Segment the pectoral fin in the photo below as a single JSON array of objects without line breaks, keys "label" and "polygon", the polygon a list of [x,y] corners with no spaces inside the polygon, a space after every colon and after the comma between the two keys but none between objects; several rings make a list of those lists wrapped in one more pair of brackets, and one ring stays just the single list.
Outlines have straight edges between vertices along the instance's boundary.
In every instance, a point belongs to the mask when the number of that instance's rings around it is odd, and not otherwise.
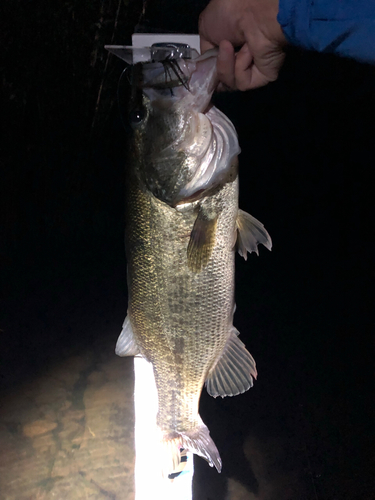
[{"label": "pectoral fin", "polygon": [[221,396],[222,398],[226,396],[234,396],[243,393],[253,386],[253,378],[257,378],[257,373],[255,361],[238,337],[238,331],[233,327],[232,331],[227,343],[219,360],[210,372],[206,382],[206,387],[209,394],[214,397]]},{"label": "pectoral fin", "polygon": [[211,256],[215,244],[217,223],[218,216],[210,211],[201,206],[199,210],[198,215],[192,230],[187,250],[188,266],[192,271],[198,273],[206,266]]},{"label": "pectoral fin", "polygon": [[139,349],[136,343],[130,321],[129,316],[126,316],[121,333],[116,344],[115,353],[119,356],[123,357],[128,356],[135,356],[140,354]]},{"label": "pectoral fin", "polygon": [[247,213],[239,209],[236,222],[237,228],[237,249],[239,254],[247,261],[247,252],[254,252],[259,256],[258,245],[263,244],[270,251],[272,247],[272,241],[270,236],[262,223]]}]

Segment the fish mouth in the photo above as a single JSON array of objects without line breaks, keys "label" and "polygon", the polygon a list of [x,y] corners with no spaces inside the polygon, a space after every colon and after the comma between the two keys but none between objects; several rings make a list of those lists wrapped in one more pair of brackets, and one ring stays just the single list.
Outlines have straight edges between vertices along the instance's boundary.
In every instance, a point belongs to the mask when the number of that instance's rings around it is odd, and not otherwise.
[{"label": "fish mouth", "polygon": [[[193,94],[198,93],[201,97],[195,102],[193,107],[196,111],[206,113],[209,109],[210,99],[218,83],[216,71],[216,63],[218,52],[217,48],[211,49],[200,55],[195,49],[189,49],[186,53],[185,48],[180,49],[171,43],[171,47],[145,47],[141,48],[129,46],[105,45],[106,49],[124,61],[128,66],[126,70],[127,78],[132,90],[133,95],[142,92],[152,101],[164,97],[172,96],[181,99],[185,94],[178,89],[182,89]],[[164,59],[160,59],[160,53]]]},{"label": "fish mouth", "polygon": [[216,65],[217,58],[218,54],[218,49],[214,48],[207,51],[203,54],[199,56],[194,60],[196,65],[195,71],[191,74],[190,85],[197,84],[199,87],[204,86],[205,89],[210,96],[211,97],[219,82],[217,74]]},{"label": "fish mouth", "polygon": [[142,89],[169,90],[182,86],[187,90],[189,90],[189,81],[191,76],[189,64],[184,61],[186,60],[166,59],[159,62],[143,63],[143,80],[138,84]]},{"label": "fish mouth", "polygon": [[142,63],[142,78],[133,83],[142,89],[143,93],[150,99],[151,103],[162,100],[168,101],[172,104],[179,103],[180,106],[189,108],[196,112],[207,113],[212,106],[210,103],[212,95],[218,83],[217,71],[216,70],[217,50],[213,49],[194,59],[167,59],[157,62],[148,62]]}]

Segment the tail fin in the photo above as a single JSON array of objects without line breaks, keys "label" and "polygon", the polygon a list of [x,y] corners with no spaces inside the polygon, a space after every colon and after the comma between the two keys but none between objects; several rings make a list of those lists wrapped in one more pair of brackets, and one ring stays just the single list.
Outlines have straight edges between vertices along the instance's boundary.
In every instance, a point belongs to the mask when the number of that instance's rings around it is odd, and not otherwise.
[{"label": "tail fin", "polygon": [[200,418],[200,423],[194,430],[184,433],[179,433],[175,432],[173,437],[166,436],[162,438],[161,445],[163,475],[166,477],[178,468],[181,460],[180,451],[182,448],[202,457],[208,462],[211,467],[215,466],[220,474],[222,467],[222,462],[218,451],[211,437],[208,428]]}]

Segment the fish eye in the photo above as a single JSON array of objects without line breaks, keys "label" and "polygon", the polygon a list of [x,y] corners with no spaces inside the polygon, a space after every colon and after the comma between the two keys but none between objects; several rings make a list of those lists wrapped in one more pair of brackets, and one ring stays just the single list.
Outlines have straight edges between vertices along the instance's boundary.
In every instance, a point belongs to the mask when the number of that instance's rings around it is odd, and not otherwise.
[{"label": "fish eye", "polygon": [[131,124],[136,126],[142,123],[146,115],[146,111],[144,107],[139,107],[132,109],[129,114],[129,119],[130,117]]}]

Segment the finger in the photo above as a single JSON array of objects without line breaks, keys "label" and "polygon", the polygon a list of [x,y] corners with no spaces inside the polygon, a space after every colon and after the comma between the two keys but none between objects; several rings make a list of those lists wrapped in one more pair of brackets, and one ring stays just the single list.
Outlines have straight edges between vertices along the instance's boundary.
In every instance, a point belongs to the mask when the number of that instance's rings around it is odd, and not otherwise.
[{"label": "finger", "polygon": [[200,39],[200,50],[201,54],[202,54],[208,50],[213,48],[216,46],[201,36]]},{"label": "finger", "polygon": [[238,90],[242,91],[247,90],[251,88],[252,79],[253,63],[253,58],[247,43],[245,43],[240,50],[236,55],[235,68],[234,75],[235,73],[235,84]]},{"label": "finger", "polygon": [[227,40],[220,41],[219,52],[217,60],[217,71],[219,80],[226,86],[232,89],[236,88],[235,87],[235,54],[233,45]]},{"label": "finger", "polygon": [[221,82],[220,82],[216,88],[215,89],[216,92],[228,92],[235,90],[234,88],[229,87]]},{"label": "finger", "polygon": [[198,32],[200,36],[200,50],[202,55],[205,51],[206,51],[215,47],[215,45],[208,39],[210,38],[207,34],[206,26],[206,22],[207,14],[206,16],[207,7],[200,15],[198,25]]},{"label": "finger", "polygon": [[246,90],[258,88],[266,85],[275,79],[270,79],[270,78],[264,74],[254,65],[251,70],[251,77],[250,82],[247,82],[247,86],[248,85]]},{"label": "finger", "polygon": [[282,49],[276,48],[264,54],[257,58],[255,56],[249,71],[247,71],[247,80],[244,79],[243,85],[247,87],[247,89],[254,89],[265,85],[277,79],[279,71],[284,61],[285,55]]}]

